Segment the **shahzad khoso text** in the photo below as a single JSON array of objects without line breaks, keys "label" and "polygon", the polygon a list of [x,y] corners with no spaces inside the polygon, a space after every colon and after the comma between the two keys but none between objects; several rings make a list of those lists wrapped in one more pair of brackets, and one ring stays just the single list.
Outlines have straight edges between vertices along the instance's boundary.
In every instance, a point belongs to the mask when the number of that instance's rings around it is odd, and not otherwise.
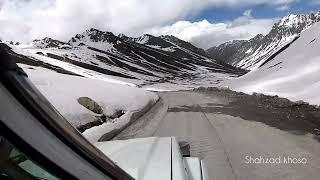
[{"label": "shahzad khoso text", "polygon": [[307,164],[307,158],[303,157],[292,157],[288,156],[282,157],[281,156],[275,157],[268,157],[258,156],[260,157],[245,156],[245,163],[248,164]]}]

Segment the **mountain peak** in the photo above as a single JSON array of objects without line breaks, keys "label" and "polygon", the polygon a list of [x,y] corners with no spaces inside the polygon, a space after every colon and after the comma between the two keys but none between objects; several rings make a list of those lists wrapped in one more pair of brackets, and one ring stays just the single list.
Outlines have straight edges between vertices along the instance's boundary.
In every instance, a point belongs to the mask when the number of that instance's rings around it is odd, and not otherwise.
[{"label": "mountain peak", "polygon": [[85,45],[96,47],[98,43],[100,45],[98,45],[101,49],[104,45],[104,50],[106,46],[107,47],[110,48],[112,44],[116,44],[119,39],[119,37],[115,36],[113,33],[105,31],[103,31],[93,28],[92,28],[85,30],[83,33],[75,35],[72,39],[68,42],[74,46],[78,46]]},{"label": "mountain peak", "polygon": [[159,37],[156,37],[152,35],[148,34],[144,34],[140,36],[135,38],[131,37],[129,37],[123,34],[119,34],[118,37],[127,42],[134,42],[140,44],[149,44],[151,43],[152,45],[152,42],[149,41],[153,41]]},{"label": "mountain peak", "polygon": [[143,34],[143,35],[137,38],[135,38],[135,42],[140,44],[144,44],[148,43],[148,42],[150,38],[154,38],[155,37],[149,34]]},{"label": "mountain peak", "polygon": [[47,37],[46,37],[42,39],[37,39],[32,41],[31,43],[34,47],[39,48],[66,48],[70,46],[70,44],[68,43],[57,40]]},{"label": "mountain peak", "polygon": [[87,29],[86,32],[103,32],[99,30],[94,28],[89,28],[91,29]]},{"label": "mountain peak", "polygon": [[305,25],[305,24],[310,26],[312,24],[315,22],[318,22],[320,19],[320,12],[316,13],[306,14],[301,14],[295,15],[297,14],[292,14],[288,15],[281,19],[282,20],[278,23],[276,24],[279,26],[293,27],[300,26],[301,24]]},{"label": "mountain peak", "polygon": [[259,34],[257,35],[248,41],[255,41],[263,39],[265,36],[263,34]]},{"label": "mountain peak", "polygon": [[128,36],[124,35],[126,34],[121,33],[117,35],[119,36],[117,37],[122,38],[128,38]]},{"label": "mountain peak", "polygon": [[177,36],[169,35],[161,35],[160,38],[171,41],[180,41],[182,40],[176,37]]}]

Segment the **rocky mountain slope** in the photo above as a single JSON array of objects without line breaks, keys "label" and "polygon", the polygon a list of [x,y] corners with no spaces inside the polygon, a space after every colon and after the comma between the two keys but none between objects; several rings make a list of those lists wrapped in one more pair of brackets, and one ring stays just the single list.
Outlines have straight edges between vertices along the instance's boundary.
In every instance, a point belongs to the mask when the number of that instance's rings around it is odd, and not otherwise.
[{"label": "rocky mountain slope", "polygon": [[210,48],[207,51],[210,57],[227,63],[234,66],[243,68],[251,70],[258,67],[266,60],[274,54],[293,41],[298,37],[301,32],[307,29],[314,24],[320,21],[320,13],[305,14],[297,15],[289,15],[285,17],[279,22],[275,24],[270,32],[265,36],[260,34],[249,40],[237,40],[219,45],[219,46]]},{"label": "rocky mountain slope", "polygon": [[320,23],[317,23],[301,33],[300,37],[286,47],[285,51],[281,51],[275,54],[263,63],[256,69],[241,77],[230,81],[231,82],[224,84],[232,89],[248,93],[252,93],[254,92],[272,95],[276,95],[288,98],[294,101],[302,100],[316,105],[320,105],[320,99],[319,95],[320,89],[320,44]]},{"label": "rocky mountain slope", "polygon": [[55,60],[55,65],[59,66],[58,62],[71,64],[75,66],[103,74],[123,78],[135,80],[142,80],[149,83],[154,82],[163,81],[174,78],[191,78],[198,74],[202,74],[207,72],[237,75],[241,75],[247,72],[240,69],[235,68],[230,65],[217,61],[207,56],[205,51],[196,47],[189,43],[172,36],[163,36],[157,37],[147,34],[137,38],[128,37],[121,34],[117,36],[110,32],[105,32],[95,29],[89,29],[84,32],[73,37],[67,42],[58,41],[51,38],[45,38],[41,40],[35,40],[27,44],[12,45],[11,47],[27,52],[26,56],[31,56],[35,59],[41,60],[49,62]]}]

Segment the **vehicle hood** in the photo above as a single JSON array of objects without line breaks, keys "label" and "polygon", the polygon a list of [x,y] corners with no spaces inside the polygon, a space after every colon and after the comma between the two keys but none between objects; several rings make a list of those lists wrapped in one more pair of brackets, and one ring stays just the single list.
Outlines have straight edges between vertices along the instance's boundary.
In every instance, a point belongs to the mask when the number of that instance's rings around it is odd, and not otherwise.
[{"label": "vehicle hood", "polygon": [[148,138],[142,138],[127,140],[118,140],[114,141],[98,142],[93,144],[98,148],[119,166],[136,179],[143,180],[151,180],[149,179],[157,180],[186,179],[186,174],[184,166],[183,159],[180,153],[179,147],[174,137],[167,137],[163,138],[155,137]]}]

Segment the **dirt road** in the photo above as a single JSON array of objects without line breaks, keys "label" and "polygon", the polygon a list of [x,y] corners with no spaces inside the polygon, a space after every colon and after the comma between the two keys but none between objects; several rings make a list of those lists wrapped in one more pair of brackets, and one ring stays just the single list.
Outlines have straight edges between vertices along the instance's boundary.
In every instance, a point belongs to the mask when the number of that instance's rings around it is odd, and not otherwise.
[{"label": "dirt road", "polygon": [[214,89],[210,91],[170,92],[158,93],[162,100],[147,114],[117,136],[116,139],[123,139],[154,136],[166,137],[175,135],[179,141],[187,141],[190,145],[191,156],[199,157],[204,160],[210,179],[229,180],[273,180],[277,179],[292,180],[318,180],[320,173],[320,157],[319,124],[320,118],[319,109],[302,103],[293,103],[284,99],[259,95],[253,96],[227,91]]}]

